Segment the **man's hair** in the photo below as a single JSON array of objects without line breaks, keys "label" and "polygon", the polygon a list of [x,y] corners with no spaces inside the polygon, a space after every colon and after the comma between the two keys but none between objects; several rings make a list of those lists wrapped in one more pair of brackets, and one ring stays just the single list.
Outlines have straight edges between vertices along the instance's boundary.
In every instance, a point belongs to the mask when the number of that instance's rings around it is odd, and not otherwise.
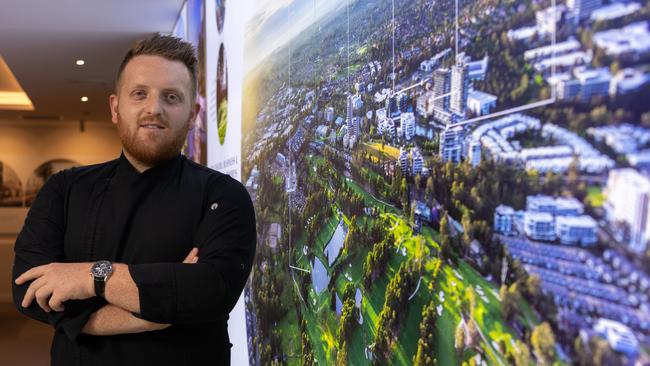
[{"label": "man's hair", "polygon": [[127,52],[119,68],[116,80],[116,89],[118,88],[121,76],[123,71],[130,60],[137,56],[144,55],[160,56],[168,60],[182,62],[187,68],[191,76],[192,87],[190,96],[193,100],[196,94],[197,82],[197,66],[198,62],[195,49],[193,45],[178,38],[171,36],[161,35],[157,33],[151,37],[140,40],[133,44]]}]

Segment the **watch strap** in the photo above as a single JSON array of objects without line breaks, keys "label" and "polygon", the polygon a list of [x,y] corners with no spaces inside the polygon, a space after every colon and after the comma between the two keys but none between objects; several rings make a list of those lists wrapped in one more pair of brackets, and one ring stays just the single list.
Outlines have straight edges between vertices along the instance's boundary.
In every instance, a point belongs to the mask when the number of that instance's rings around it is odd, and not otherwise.
[{"label": "watch strap", "polygon": [[100,278],[94,277],[94,287],[96,296],[99,297],[104,298],[105,296],[105,278]]}]

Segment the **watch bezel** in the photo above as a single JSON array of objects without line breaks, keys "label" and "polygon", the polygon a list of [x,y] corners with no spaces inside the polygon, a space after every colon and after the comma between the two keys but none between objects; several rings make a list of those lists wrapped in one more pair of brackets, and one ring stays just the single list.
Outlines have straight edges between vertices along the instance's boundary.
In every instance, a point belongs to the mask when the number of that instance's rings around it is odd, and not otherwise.
[{"label": "watch bezel", "polygon": [[94,263],[90,271],[91,275],[96,279],[105,281],[113,272],[112,263],[106,260],[102,260]]}]

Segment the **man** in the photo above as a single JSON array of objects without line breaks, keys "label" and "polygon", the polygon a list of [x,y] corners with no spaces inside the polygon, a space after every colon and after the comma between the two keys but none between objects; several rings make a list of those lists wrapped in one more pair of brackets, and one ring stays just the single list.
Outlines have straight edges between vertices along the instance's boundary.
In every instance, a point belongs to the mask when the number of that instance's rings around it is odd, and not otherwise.
[{"label": "man", "polygon": [[107,163],[65,170],[51,177],[42,188],[29,212],[15,245],[13,296],[18,310],[31,318],[54,325],[55,332],[51,350],[52,365],[222,365],[230,363],[230,345],[227,330],[227,317],[240,295],[251,269],[256,243],[255,217],[250,197],[241,184],[228,176],[192,162],[179,153],[198,108],[196,101],[196,60],[192,46],[172,37],[156,35],[137,43],[128,51],[119,69],[115,94],[109,97],[112,120],[116,125],[123,147],[121,157]]}]

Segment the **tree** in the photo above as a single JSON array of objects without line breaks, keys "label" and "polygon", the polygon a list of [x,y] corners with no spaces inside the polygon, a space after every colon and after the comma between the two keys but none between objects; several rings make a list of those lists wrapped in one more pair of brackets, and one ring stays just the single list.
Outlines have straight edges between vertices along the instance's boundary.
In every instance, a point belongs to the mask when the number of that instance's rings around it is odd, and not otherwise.
[{"label": "tree", "polygon": [[462,320],[456,328],[455,333],[455,348],[458,355],[461,355],[465,348],[465,332]]},{"label": "tree", "polygon": [[462,256],[466,255],[469,251],[470,246],[473,239],[472,234],[472,226],[470,216],[468,210],[464,210],[461,220],[461,223],[463,228],[462,243]]},{"label": "tree", "polygon": [[527,298],[532,304],[536,304],[539,296],[541,295],[541,281],[538,275],[529,275],[526,279],[525,286]]},{"label": "tree", "polygon": [[426,183],[425,194],[425,199],[427,203],[431,203],[434,197],[434,186],[433,177],[429,176],[427,179]]},{"label": "tree", "polygon": [[577,336],[574,341],[574,351],[576,355],[576,364],[580,366],[601,366],[618,364],[622,363],[620,361],[609,345],[607,341],[597,336],[591,337],[586,344],[581,336]]},{"label": "tree", "polygon": [[348,359],[347,344],[344,340],[343,342],[337,353],[337,360],[336,362],[337,366],[344,366],[348,364]]},{"label": "tree", "polygon": [[442,216],[440,223],[439,235],[440,245],[443,250],[447,247],[451,246],[450,245],[450,240],[448,224],[448,219],[447,212],[445,211]]},{"label": "tree", "polygon": [[539,364],[544,365],[551,365],[555,358],[555,339],[554,334],[550,326],[547,322],[544,322],[534,328],[531,335],[531,342],[534,352]]},{"label": "tree", "polygon": [[512,351],[511,356],[513,361],[516,366],[529,366],[532,362],[531,358],[530,351],[527,345],[520,340],[516,340],[514,351]]},{"label": "tree", "polygon": [[400,186],[400,197],[402,206],[406,212],[408,205],[409,201],[408,196],[408,188],[406,180],[406,178],[402,178]]},{"label": "tree", "polygon": [[436,331],[435,326],[436,318],[435,304],[433,300],[429,304],[424,306],[422,312],[422,320],[420,323],[420,336],[416,353],[413,360],[414,366],[434,366],[437,364],[436,360],[433,356],[435,352],[435,339],[434,335]]},{"label": "tree", "polygon": [[479,335],[475,320],[471,318],[469,318],[467,324],[467,334],[466,339],[467,337],[466,343],[471,347],[478,347],[479,343]]},{"label": "tree", "polygon": [[301,351],[302,365],[305,366],[314,366],[314,357],[313,352],[307,331],[307,327],[305,319],[302,319],[301,326],[301,343],[302,353]]},{"label": "tree", "polygon": [[502,311],[504,319],[509,322],[513,319],[517,311],[517,307],[519,295],[516,282],[508,288],[506,285],[502,285],[499,292],[501,300]]}]

